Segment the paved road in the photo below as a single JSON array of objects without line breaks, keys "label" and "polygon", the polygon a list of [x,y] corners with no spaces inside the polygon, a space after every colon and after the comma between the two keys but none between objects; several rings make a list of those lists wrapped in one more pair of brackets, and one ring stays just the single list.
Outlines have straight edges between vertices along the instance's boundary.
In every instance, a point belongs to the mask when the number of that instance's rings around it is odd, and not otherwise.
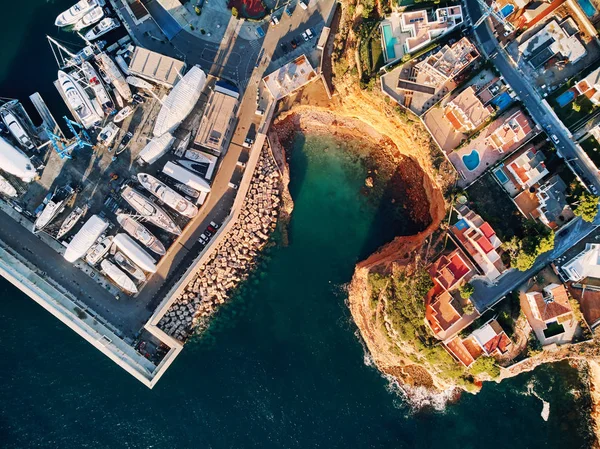
[{"label": "paved road", "polygon": [[[541,98],[511,62],[490,30],[488,25],[486,21],[474,31],[485,53],[491,55],[491,59],[510,86],[520,97],[523,103],[535,121],[548,130],[549,134],[555,134],[559,140],[557,147],[561,154],[570,161],[579,175],[594,183],[595,187],[600,188],[595,167],[588,165],[585,160],[579,159],[579,151],[572,140],[567,136],[562,127],[542,102]],[[472,298],[478,310],[483,311],[531,277],[536,272],[569,249],[593,230],[600,222],[597,216],[595,223],[591,224],[577,218],[555,236],[555,247],[553,251],[544,254],[537,259],[533,267],[525,272],[513,270],[501,277],[495,285],[491,286],[480,280],[473,281],[475,292]],[[466,7],[472,23],[476,22],[481,16],[481,11],[477,0],[465,0]]]},{"label": "paved road", "polygon": [[22,225],[4,212],[0,210],[0,240],[9,246],[22,257],[37,267],[41,276],[51,278],[101,316],[128,336],[133,337],[147,320],[151,314],[140,301],[127,297],[118,300],[98,283],[84,274],[76,267],[66,261],[62,256],[32,233],[24,229]]},{"label": "paved road", "polygon": [[[501,47],[489,27],[487,20],[474,30],[486,55],[490,56],[492,60],[506,81],[518,95],[526,108],[536,122],[546,130],[548,134],[557,136],[558,141],[555,145],[561,155],[568,160],[576,172],[588,185],[593,185],[600,192],[600,179],[596,168],[570,138],[562,125],[546,105],[542,102],[542,98],[513,64],[506,53]],[[481,16],[481,10],[477,0],[465,0],[465,4],[472,23],[476,22]]]}]

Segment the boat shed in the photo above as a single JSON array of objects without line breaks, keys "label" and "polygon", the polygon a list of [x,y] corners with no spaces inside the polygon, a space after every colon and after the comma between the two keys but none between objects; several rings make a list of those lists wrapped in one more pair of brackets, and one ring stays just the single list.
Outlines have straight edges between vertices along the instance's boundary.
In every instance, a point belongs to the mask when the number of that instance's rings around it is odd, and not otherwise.
[{"label": "boat shed", "polygon": [[206,74],[198,65],[194,65],[174,87],[163,102],[162,106],[158,114],[153,132],[155,137],[160,137],[167,133],[172,133],[191,112],[196,104],[206,83]]},{"label": "boat shed", "polygon": [[90,248],[108,227],[108,223],[97,215],[93,215],[83,226],[73,238],[68,245],[64,254],[64,258],[69,262],[73,263],[85,255]]},{"label": "boat shed", "polygon": [[183,75],[187,65],[181,61],[141,47],[135,47],[129,65],[129,74],[143,78],[170,88],[174,86]]},{"label": "boat shed", "polygon": [[239,92],[236,87],[223,81],[218,81],[205,109],[198,131],[194,140],[194,144],[198,146],[212,151],[219,155],[225,150],[232,132],[238,106]]},{"label": "boat shed", "polygon": [[152,164],[166,153],[171,147],[175,139],[173,135],[169,133],[167,133],[158,138],[152,138],[144,148],[140,152],[137,160],[148,164]]}]

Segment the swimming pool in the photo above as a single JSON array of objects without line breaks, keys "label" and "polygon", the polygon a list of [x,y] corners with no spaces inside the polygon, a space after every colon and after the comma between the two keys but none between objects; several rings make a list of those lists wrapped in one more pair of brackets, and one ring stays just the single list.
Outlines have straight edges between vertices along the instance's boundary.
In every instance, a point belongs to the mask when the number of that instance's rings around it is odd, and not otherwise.
[{"label": "swimming pool", "polygon": [[502,168],[499,168],[495,170],[494,173],[497,179],[503,184],[507,183],[509,180],[505,173],[503,172]]},{"label": "swimming pool", "polygon": [[[505,6],[501,8],[500,13],[503,15],[501,16],[505,18],[507,17],[514,12],[515,8],[516,7],[512,4],[506,4]],[[586,0],[588,1],[590,0]]]},{"label": "swimming pool", "polygon": [[571,102],[572,102],[575,97],[575,92],[572,90],[568,90],[562,94],[558,97],[557,97],[556,101],[560,107],[564,107],[570,103]]},{"label": "swimming pool", "polygon": [[474,149],[470,154],[466,154],[462,156],[462,159],[464,164],[469,171],[473,171],[474,170],[479,166],[480,160],[480,156],[477,150]]},{"label": "swimming pool", "polygon": [[512,100],[510,96],[507,92],[503,92],[491,101],[496,106],[501,110],[505,109],[507,106],[511,104]]},{"label": "swimming pool", "polygon": [[592,17],[598,12],[591,2],[591,0],[577,0],[577,1],[587,16],[591,18]]},{"label": "swimming pool", "polygon": [[392,60],[396,58],[395,49],[394,50],[395,39],[392,34],[392,30],[391,25],[387,24],[382,25],[382,30],[384,45],[384,52],[386,57],[386,61]]}]

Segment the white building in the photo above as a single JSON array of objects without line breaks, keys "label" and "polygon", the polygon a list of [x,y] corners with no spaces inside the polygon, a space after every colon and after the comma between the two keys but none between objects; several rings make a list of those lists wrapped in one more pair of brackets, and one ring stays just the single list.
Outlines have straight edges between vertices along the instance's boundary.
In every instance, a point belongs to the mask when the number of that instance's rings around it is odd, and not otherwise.
[{"label": "white building", "polygon": [[566,264],[562,266],[562,270],[569,280],[577,282],[589,277],[594,278],[600,278],[600,244],[595,244],[587,243],[584,251],[583,251]]}]

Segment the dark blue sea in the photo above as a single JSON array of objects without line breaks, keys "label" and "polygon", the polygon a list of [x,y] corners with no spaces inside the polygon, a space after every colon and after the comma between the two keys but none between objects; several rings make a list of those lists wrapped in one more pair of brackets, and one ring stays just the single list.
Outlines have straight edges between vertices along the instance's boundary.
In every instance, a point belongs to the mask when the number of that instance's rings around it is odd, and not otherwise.
[{"label": "dark blue sea", "polygon": [[[464,395],[451,405],[442,401],[420,409],[408,402],[400,389],[383,376],[370,364],[347,308],[345,287],[351,278],[355,264],[392,237],[394,224],[382,213],[380,201],[364,194],[365,162],[353,144],[319,136],[298,136],[291,159],[291,192],[296,204],[289,229],[290,244],[285,247],[276,245],[268,249],[258,269],[218,315],[207,334],[193,339],[154,389],[149,391],[8,282],[0,279],[0,448],[401,448],[493,449],[586,448],[592,443],[588,423],[589,396],[577,371],[565,363],[543,367],[500,384],[486,383],[478,395]],[[55,114],[62,116],[65,108],[53,86],[57,67],[44,37],[46,33],[72,42],[77,40],[53,26],[54,17],[73,0],[3,1],[4,20],[0,32],[0,97],[27,99],[32,92],[40,91]],[[551,406],[547,422],[541,416],[544,400]]]}]

